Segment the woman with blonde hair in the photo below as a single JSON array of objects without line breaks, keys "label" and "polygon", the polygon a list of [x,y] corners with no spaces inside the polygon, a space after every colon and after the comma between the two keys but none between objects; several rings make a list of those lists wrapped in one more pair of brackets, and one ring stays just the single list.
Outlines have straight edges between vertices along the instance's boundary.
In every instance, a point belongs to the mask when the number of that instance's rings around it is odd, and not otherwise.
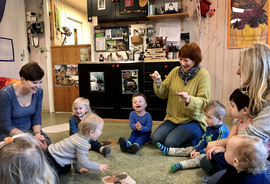
[{"label": "woman with blonde hair", "polygon": [[[269,154],[270,126],[270,62],[270,47],[263,43],[256,43],[249,48],[243,49],[240,54],[239,67],[237,73],[241,79],[241,87],[246,89],[246,93],[250,99],[248,108],[250,116],[254,117],[253,118],[251,123],[246,128],[241,131],[241,134],[259,137],[267,145]],[[206,148],[208,160],[207,161],[206,157],[201,160],[200,164],[202,169],[208,174],[212,174],[218,171],[215,167],[215,162],[220,162],[219,156],[211,153],[211,148],[214,146],[220,146],[210,142]],[[218,175],[221,171],[209,179],[212,181],[207,183],[215,183],[218,177]]]},{"label": "woman with blonde hair", "polygon": [[247,93],[250,99],[249,107],[249,111],[250,115],[254,117],[253,122],[245,129],[243,134],[252,135],[259,137],[263,140],[267,142],[270,137],[270,84],[270,48],[268,45],[261,43],[256,43],[252,47],[242,50],[239,64],[239,68],[237,72],[241,78],[241,85],[247,88]]}]

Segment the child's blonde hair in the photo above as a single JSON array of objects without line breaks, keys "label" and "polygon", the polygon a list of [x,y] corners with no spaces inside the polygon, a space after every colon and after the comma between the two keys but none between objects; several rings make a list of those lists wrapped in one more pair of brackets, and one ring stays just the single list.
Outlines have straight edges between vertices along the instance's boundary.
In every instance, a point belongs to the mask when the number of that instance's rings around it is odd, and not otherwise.
[{"label": "child's blonde hair", "polygon": [[104,124],[104,122],[102,118],[101,118],[97,115],[93,113],[87,113],[83,118],[79,124],[78,127],[79,133],[82,135],[88,136],[90,131],[92,130],[95,131],[100,124]]},{"label": "child's blonde hair", "polygon": [[260,172],[266,169],[269,165],[267,160],[268,154],[268,150],[266,146],[260,138],[254,136],[240,135],[236,135],[238,136],[233,136],[230,141],[234,140],[232,139],[239,139],[239,141],[237,144],[233,143],[235,147],[233,153],[234,156],[238,159],[239,163],[239,168],[250,173],[254,173],[255,174]]},{"label": "child's blonde hair", "polygon": [[83,103],[83,106],[84,104],[87,110],[87,112],[85,113],[91,112],[90,103],[88,99],[81,97],[79,97],[75,99],[72,105],[72,111],[74,116],[75,114],[75,109],[74,109],[76,104],[81,103]]},{"label": "child's blonde hair", "polygon": [[37,142],[32,135],[25,133],[19,134],[9,139],[14,141],[6,144],[4,141],[0,142],[0,172],[1,184],[27,184],[31,183],[42,184],[53,184],[58,183],[58,178],[52,167],[48,163],[40,147]]},{"label": "child's blonde hair", "polygon": [[[209,111],[213,109],[214,110],[213,112],[215,117],[218,118],[222,117],[223,121],[224,120],[226,113],[226,109],[224,105],[217,100],[212,100],[208,102],[204,110],[205,110],[205,112]],[[220,125],[223,123],[221,122],[220,122],[216,125]]]},{"label": "child's blonde hair", "polygon": [[252,117],[256,116],[262,109],[263,104],[265,95],[269,94],[270,71],[270,50],[269,46],[263,43],[257,43],[249,48],[242,50],[240,54],[240,63],[239,61],[240,66],[241,80],[242,87],[247,87],[247,93],[250,98],[249,107],[249,112]]}]

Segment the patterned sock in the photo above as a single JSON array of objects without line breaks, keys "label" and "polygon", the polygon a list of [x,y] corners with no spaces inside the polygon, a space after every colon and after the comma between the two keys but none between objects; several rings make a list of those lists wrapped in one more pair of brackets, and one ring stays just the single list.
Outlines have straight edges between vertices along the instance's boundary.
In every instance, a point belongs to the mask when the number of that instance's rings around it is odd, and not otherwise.
[{"label": "patterned sock", "polygon": [[164,146],[165,145],[160,144],[162,143],[157,142],[156,144],[157,146],[160,150],[161,152],[162,150],[163,155],[167,156],[169,151],[169,148]]},{"label": "patterned sock", "polygon": [[177,171],[182,169],[182,164],[179,162],[171,165],[171,170],[173,173]]},{"label": "patterned sock", "polygon": [[126,141],[126,147],[130,147],[132,144],[130,141]]}]

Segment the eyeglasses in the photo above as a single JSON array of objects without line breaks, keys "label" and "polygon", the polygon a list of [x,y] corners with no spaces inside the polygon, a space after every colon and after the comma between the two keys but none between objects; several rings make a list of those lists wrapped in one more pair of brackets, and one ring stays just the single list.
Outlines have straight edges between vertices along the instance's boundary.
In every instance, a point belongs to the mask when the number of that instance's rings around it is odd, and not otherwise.
[{"label": "eyeglasses", "polygon": [[42,85],[43,81],[42,80],[39,80],[35,81],[30,81],[32,84],[33,85],[35,86]]}]

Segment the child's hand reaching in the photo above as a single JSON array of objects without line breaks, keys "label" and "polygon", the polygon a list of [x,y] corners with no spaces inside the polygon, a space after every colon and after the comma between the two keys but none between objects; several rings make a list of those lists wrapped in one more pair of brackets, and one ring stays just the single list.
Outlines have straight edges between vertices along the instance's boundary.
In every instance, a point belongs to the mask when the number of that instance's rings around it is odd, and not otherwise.
[{"label": "child's hand reaching", "polygon": [[109,169],[109,165],[107,164],[99,164],[99,171],[103,172]]},{"label": "child's hand reaching", "polygon": [[190,154],[190,157],[193,158],[197,157],[199,154],[200,156],[200,152],[198,152],[194,149]]},{"label": "child's hand reaching", "polygon": [[141,130],[142,128],[142,126],[140,122],[138,121],[135,125],[135,126],[137,130]]},{"label": "child's hand reaching", "polygon": [[82,168],[77,171],[77,172],[81,174],[88,173],[89,171],[89,170],[85,168]]}]

